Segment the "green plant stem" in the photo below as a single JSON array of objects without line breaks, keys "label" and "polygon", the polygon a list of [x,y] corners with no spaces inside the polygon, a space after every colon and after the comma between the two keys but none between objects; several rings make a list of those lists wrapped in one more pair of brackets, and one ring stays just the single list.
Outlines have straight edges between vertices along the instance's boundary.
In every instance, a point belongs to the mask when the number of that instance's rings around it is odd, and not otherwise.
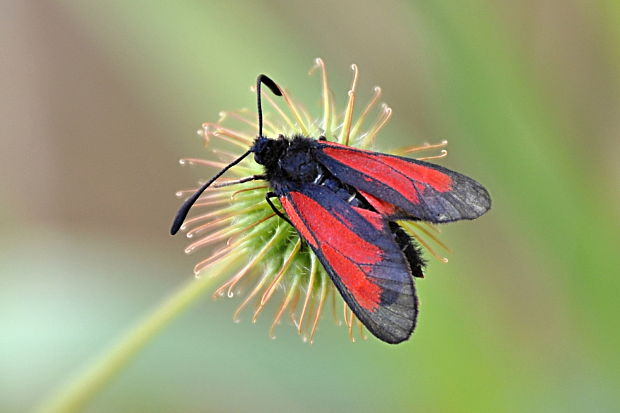
[{"label": "green plant stem", "polygon": [[193,279],[167,298],[149,314],[126,333],[118,342],[96,359],[88,367],[41,405],[36,411],[50,413],[64,413],[80,411],[135,355],[160,331],[179,315],[191,304],[201,297],[222,272],[228,269],[228,265],[234,257],[227,257],[225,260],[213,266],[209,271],[208,275],[197,279]]}]

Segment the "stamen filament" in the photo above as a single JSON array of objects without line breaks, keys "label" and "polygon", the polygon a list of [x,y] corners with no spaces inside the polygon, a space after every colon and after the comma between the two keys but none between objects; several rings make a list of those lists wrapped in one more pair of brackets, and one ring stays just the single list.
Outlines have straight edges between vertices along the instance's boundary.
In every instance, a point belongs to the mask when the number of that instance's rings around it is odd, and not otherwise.
[{"label": "stamen filament", "polygon": [[293,262],[301,246],[301,239],[298,239],[290,254],[285,260],[282,265],[280,270],[269,287],[266,290],[264,294],[261,299],[261,305],[263,305],[268,301],[282,277],[287,271]]},{"label": "stamen filament", "polygon": [[383,108],[381,118],[377,123],[368,133],[363,139],[360,146],[363,147],[370,147],[374,144],[374,140],[376,136],[379,132],[387,123],[390,119],[392,115],[392,109],[385,104],[382,104]]},{"label": "stamen filament", "polygon": [[342,324],[337,315],[337,304],[336,299],[337,301],[336,293],[332,291],[331,297],[331,301],[332,313],[333,319],[336,326],[340,326]]},{"label": "stamen filament", "polygon": [[325,65],[324,61],[320,58],[315,58],[315,64],[308,74],[311,74],[318,66],[321,70],[322,84],[322,96],[323,118],[323,127],[325,136],[330,137],[332,132],[331,133],[332,110],[332,104],[333,100],[331,94],[328,83],[328,79]]},{"label": "stamen filament", "polygon": [[438,226],[434,224],[426,222],[420,222],[417,224],[421,225],[434,232],[437,234],[441,234],[442,232],[441,228]]},{"label": "stamen filament", "polygon": [[349,145],[349,135],[350,135],[352,119],[355,101],[355,97],[358,78],[358,67],[354,63],[351,67],[354,73],[352,84],[351,88],[348,93],[348,97],[349,97],[344,117],[343,126],[338,141],[345,145]]},{"label": "stamen filament", "polygon": [[214,136],[223,135],[236,140],[249,146],[254,140],[252,136],[224,127],[218,124],[216,129],[213,132]]},{"label": "stamen filament", "polygon": [[327,295],[327,282],[325,274],[321,279],[319,298],[319,302],[316,310],[313,324],[311,330],[309,338],[310,345],[313,343],[313,339],[323,308],[325,303],[325,299]]},{"label": "stamen filament", "polygon": [[426,144],[422,146],[403,147],[395,151],[397,153],[408,154],[416,152],[429,150],[432,149],[438,149],[443,148],[447,146],[448,142],[447,140],[444,140],[439,143],[435,144]]},{"label": "stamen filament", "polygon": [[250,293],[238,307],[235,312],[233,316],[233,321],[239,321],[239,316],[241,312],[258,293],[260,292],[271,276],[271,269],[266,269],[263,274],[261,278],[254,288]]},{"label": "stamen filament", "polygon": [[349,316],[348,333],[350,341],[353,343],[356,341],[353,335],[353,330],[354,318],[355,318],[352,310],[350,308],[349,310]]},{"label": "stamen filament", "polygon": [[231,245],[221,249],[205,259],[196,264],[193,271],[194,271],[195,276],[198,276],[201,271],[208,266],[212,264],[229,255],[229,253],[234,251],[241,243],[241,242]]},{"label": "stamen filament", "polygon": [[229,216],[203,224],[197,227],[192,229],[186,233],[186,237],[191,238],[196,235],[203,231],[219,225],[221,225],[233,219],[235,215],[229,215]]},{"label": "stamen filament", "polygon": [[233,295],[232,291],[235,286],[257,262],[259,262],[281,238],[285,232],[282,230],[283,226],[279,226],[276,230],[275,234],[272,237],[259,251],[255,256],[251,258],[245,266],[234,276],[227,282],[220,287],[215,291],[214,295],[220,295],[227,288],[229,297]]},{"label": "stamen filament", "polygon": [[310,258],[311,264],[309,277],[306,291],[306,295],[304,301],[298,324],[298,334],[301,334],[302,330],[303,323],[306,313],[310,299],[312,295],[314,283],[318,269],[318,261],[315,255],[311,253]]},{"label": "stamen filament", "polygon": [[359,329],[359,333],[362,340],[366,341],[367,339],[367,337],[365,333],[365,328],[362,322],[361,322],[358,318],[357,321]]},{"label": "stamen filament", "polygon": [[288,93],[285,89],[281,88],[282,95],[287,105],[293,114],[298,123],[299,128],[304,136],[308,136],[309,134],[308,129],[305,124],[294,102],[290,97]]},{"label": "stamen filament", "polygon": [[284,299],[276,314],[272,323],[269,332],[269,336],[275,339],[274,332],[276,326],[279,322],[284,312],[294,296],[297,291],[299,281],[299,277],[295,277],[292,283],[289,287],[288,295],[287,293]]},{"label": "stamen filament", "polygon": [[443,149],[442,149],[440,154],[438,155],[423,157],[415,158],[418,160],[427,160],[438,159],[446,157],[448,153],[447,150]]},{"label": "stamen filament", "polygon": [[429,244],[416,233],[415,228],[414,226],[413,228],[410,222],[406,222],[406,225],[410,231],[409,234],[417,240],[424,247],[437,259],[442,262],[447,263],[449,259],[438,254],[435,250],[431,248]]},{"label": "stamen filament", "polygon": [[376,104],[381,94],[381,88],[377,86],[374,89],[374,94],[373,96],[357,120],[351,131],[351,136],[357,136],[358,132],[366,118],[369,112]]},{"label": "stamen filament", "polygon": [[233,213],[229,215],[225,215],[225,217],[239,215],[265,208],[265,207],[262,203],[258,203],[243,209],[239,209],[233,205],[226,208],[224,208],[194,217],[186,220],[181,229],[185,228],[189,225],[193,223],[201,221],[222,214]]},{"label": "stamen filament", "polygon": [[417,223],[415,222],[409,222],[409,224],[415,227],[415,228],[423,233],[433,240],[436,244],[445,250],[446,252],[451,253],[453,252],[449,247],[440,240],[431,232]]}]

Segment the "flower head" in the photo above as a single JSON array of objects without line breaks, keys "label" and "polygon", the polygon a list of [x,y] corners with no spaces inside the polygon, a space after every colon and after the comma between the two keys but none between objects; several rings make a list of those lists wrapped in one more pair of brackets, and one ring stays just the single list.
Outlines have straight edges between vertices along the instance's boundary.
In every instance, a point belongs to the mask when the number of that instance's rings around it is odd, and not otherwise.
[{"label": "flower head", "polygon": [[[254,323],[270,301],[278,301],[270,331],[272,338],[276,327],[282,320],[289,319],[303,339],[312,341],[324,309],[329,304],[337,324],[344,324],[352,341],[355,335],[365,338],[364,327],[340,297],[329,277],[312,251],[305,245],[294,228],[275,214],[264,198],[269,189],[267,182],[243,181],[244,177],[262,174],[262,167],[247,157],[229,172],[238,179],[222,180],[205,191],[194,206],[205,211],[188,218],[182,227],[192,242],[184,251],[191,253],[209,247],[212,252],[196,264],[194,271],[197,276],[209,276],[209,267],[225,259],[230,263],[232,275],[215,291],[214,297],[240,297],[240,303],[233,317],[236,322],[246,310]],[[339,113],[330,89],[324,62],[316,58],[316,63],[309,73],[320,70],[322,82],[322,97],[319,117],[312,116],[305,106],[294,100],[285,88],[280,87],[284,101],[277,102],[267,94],[263,96],[270,110],[265,113],[263,130],[265,136],[298,135],[313,137],[323,136],[343,144],[363,148],[374,148],[378,134],[391,118],[392,110],[385,104],[378,105],[382,89],[375,87],[373,96],[354,119],[358,73],[357,65],[352,65],[353,79],[344,111]],[[182,164],[209,166],[222,169],[252,145],[258,128],[251,111],[221,111],[219,121],[205,123],[199,133],[203,137],[205,145],[213,154],[212,159],[181,159]],[[403,228],[433,255],[442,261],[448,261],[436,253],[430,243],[449,250],[437,237],[438,230],[431,225],[412,221],[402,221]],[[431,159],[445,156],[447,141],[437,144],[403,148],[390,153],[403,155],[426,150],[441,149],[440,155],[423,157],[417,159]],[[180,198],[195,192],[196,187],[176,193]]]}]

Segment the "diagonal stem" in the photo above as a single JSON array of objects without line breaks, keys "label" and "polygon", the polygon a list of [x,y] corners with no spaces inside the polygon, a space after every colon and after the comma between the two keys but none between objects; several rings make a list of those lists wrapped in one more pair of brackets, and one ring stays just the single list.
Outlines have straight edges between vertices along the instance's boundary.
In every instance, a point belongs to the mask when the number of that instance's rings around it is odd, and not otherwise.
[{"label": "diagonal stem", "polygon": [[142,348],[173,320],[181,314],[190,305],[204,295],[206,291],[221,274],[229,269],[229,265],[239,258],[234,254],[214,264],[208,274],[198,279],[192,279],[165,300],[132,328],[112,346],[72,379],[39,406],[37,412],[61,413],[76,412],[83,408],[139,353]]}]

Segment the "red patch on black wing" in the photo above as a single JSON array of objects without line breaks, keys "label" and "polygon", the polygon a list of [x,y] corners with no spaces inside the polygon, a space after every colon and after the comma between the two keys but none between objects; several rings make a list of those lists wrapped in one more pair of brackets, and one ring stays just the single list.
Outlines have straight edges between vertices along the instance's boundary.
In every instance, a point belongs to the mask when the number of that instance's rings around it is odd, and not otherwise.
[{"label": "red patch on black wing", "polygon": [[490,208],[490,198],[486,189],[474,180],[463,175],[439,166],[421,161],[353,148],[330,142],[316,142],[318,160],[336,177],[341,181],[352,186],[362,193],[373,207],[388,218],[411,218],[434,222],[446,222],[464,219],[475,219]]},{"label": "red patch on black wing", "polygon": [[287,197],[283,196],[279,198],[282,205],[290,220],[301,235],[304,240],[309,243],[312,247],[316,248],[318,245],[316,240],[312,233],[310,232],[305,223],[299,216],[297,212]]},{"label": "red patch on black wing", "polygon": [[396,216],[398,211],[397,207],[374,196],[366,192],[362,191],[358,191],[370,204],[376,211],[382,215],[389,217],[390,216]]},{"label": "red patch on black wing", "polygon": [[397,343],[407,339],[413,330],[417,313],[417,302],[409,266],[387,223],[378,213],[354,207],[337,197],[330,190],[314,184],[308,184],[281,196],[282,204],[292,222],[314,251],[346,302],[371,333],[386,342]]}]

